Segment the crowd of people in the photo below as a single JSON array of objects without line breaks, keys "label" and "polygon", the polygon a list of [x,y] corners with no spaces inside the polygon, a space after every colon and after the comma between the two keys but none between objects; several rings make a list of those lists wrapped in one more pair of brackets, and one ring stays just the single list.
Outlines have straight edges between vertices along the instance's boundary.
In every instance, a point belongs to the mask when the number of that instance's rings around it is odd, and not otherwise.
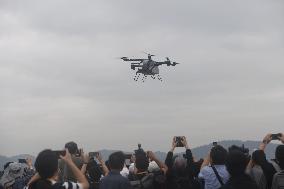
[{"label": "crowd of people", "polygon": [[[181,136],[179,140],[174,136],[171,147],[164,162],[158,159],[152,151],[145,151],[140,147],[131,154],[125,154],[121,151],[113,152],[105,162],[98,152],[86,153],[78,149],[76,142],[70,142],[66,143],[64,151],[53,151],[48,149],[40,152],[36,158],[34,166],[30,158],[23,163],[15,162],[8,162],[4,167],[4,171],[0,179],[0,189],[220,189],[284,189],[284,145],[278,145],[275,151],[275,159],[269,160],[266,158],[265,149],[268,144],[273,140],[277,139],[284,144],[284,133],[276,135],[267,134],[259,144],[259,148],[251,152],[243,146],[232,146],[227,149],[220,145],[216,144],[212,146],[207,156],[199,160],[195,159],[190,148],[186,138]],[[185,154],[175,154],[174,152],[177,147],[185,147]]]}]

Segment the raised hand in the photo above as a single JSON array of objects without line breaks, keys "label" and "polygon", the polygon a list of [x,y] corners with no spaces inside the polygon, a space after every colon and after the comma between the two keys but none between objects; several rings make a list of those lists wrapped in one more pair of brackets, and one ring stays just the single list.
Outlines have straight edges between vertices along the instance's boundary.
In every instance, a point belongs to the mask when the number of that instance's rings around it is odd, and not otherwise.
[{"label": "raised hand", "polygon": [[69,151],[67,150],[69,149],[65,149],[66,151],[65,156],[60,155],[60,158],[67,163],[69,163],[73,162],[72,159],[72,157]]},{"label": "raised hand", "polygon": [[271,133],[268,134],[264,137],[262,142],[261,142],[259,146],[259,150],[265,150],[267,144],[272,140]]},{"label": "raised hand", "polygon": [[188,149],[188,144],[185,136],[183,136],[181,141],[185,148]]},{"label": "raised hand", "polygon": [[273,134],[270,133],[266,135],[263,139],[263,143],[266,144],[270,143],[272,139],[271,135]]},{"label": "raised hand", "polygon": [[281,133],[281,137],[279,137],[279,139],[284,145],[284,133]]},{"label": "raised hand", "polygon": [[173,137],[172,144],[171,152],[172,151],[173,152],[177,145],[176,138],[177,137]]},{"label": "raised hand", "polygon": [[83,157],[83,162],[86,164],[89,162],[90,158],[88,153],[82,153],[84,154]]},{"label": "raised hand", "polygon": [[100,153],[97,153],[95,157],[96,157],[96,158],[100,163],[104,161],[103,160]]},{"label": "raised hand", "polygon": [[26,158],[26,163],[31,170],[33,167],[33,163],[31,158],[29,157]]}]

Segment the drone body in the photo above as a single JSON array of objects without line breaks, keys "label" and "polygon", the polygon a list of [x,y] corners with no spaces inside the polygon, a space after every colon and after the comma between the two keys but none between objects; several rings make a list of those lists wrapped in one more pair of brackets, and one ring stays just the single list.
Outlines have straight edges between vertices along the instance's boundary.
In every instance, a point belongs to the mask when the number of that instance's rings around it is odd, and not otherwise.
[{"label": "drone body", "polygon": [[148,54],[148,58],[146,59],[135,59],[137,58],[131,59],[127,57],[122,57],[120,58],[124,61],[132,62],[131,65],[131,69],[136,70],[136,75],[134,78],[135,81],[138,81],[140,75],[143,75],[142,81],[144,82],[148,75],[152,77],[152,79],[156,79],[156,75],[158,79],[158,80],[162,81],[162,79],[159,74],[159,66],[165,64],[168,66],[174,66],[180,63],[172,62],[171,62],[169,58],[166,58],[166,61],[160,62],[152,60],[152,56],[154,56],[155,55]]}]

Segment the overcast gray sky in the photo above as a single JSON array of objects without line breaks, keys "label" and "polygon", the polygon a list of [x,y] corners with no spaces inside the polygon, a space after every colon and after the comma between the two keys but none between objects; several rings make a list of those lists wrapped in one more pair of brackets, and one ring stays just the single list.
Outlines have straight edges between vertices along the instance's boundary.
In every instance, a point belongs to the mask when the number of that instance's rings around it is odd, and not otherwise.
[{"label": "overcast gray sky", "polygon": [[[219,0],[181,0],[177,1],[157,0],[153,1],[117,0],[102,1],[86,0],[28,0],[0,1],[0,154],[9,155],[24,153],[36,154],[44,148],[60,149],[68,141],[73,140],[87,150],[110,149],[130,150],[136,148],[136,143],[141,142],[145,149],[168,151],[173,135],[186,135],[192,147],[224,139],[243,139],[260,140],[266,132],[283,132],[284,111],[284,0],[241,0],[237,1]],[[157,55],[155,60],[164,60],[166,56],[182,64],[175,67],[161,67],[162,83],[157,80],[148,80],[144,83],[133,81],[134,73],[129,64],[115,58],[120,56],[145,57],[140,51],[146,51]]]}]

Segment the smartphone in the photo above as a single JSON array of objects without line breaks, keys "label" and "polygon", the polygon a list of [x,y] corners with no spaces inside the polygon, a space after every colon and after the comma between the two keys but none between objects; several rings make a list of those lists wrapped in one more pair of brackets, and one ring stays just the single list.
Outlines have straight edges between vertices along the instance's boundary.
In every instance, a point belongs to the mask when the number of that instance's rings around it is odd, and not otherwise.
[{"label": "smartphone", "polygon": [[18,159],[18,162],[21,163],[27,163],[26,159]]},{"label": "smartphone", "polygon": [[175,137],[176,147],[184,147],[183,142],[182,144],[183,136],[177,136]]},{"label": "smartphone", "polygon": [[65,150],[56,150],[54,151],[53,151],[56,155],[59,160],[60,158],[60,156],[65,156],[66,152]]},{"label": "smartphone", "polygon": [[280,137],[282,137],[282,134],[280,133],[276,134],[272,134],[271,136],[272,140],[279,140]]},{"label": "smartphone", "polygon": [[99,154],[99,152],[97,151],[93,152],[89,152],[89,156],[90,158],[97,157]]}]

